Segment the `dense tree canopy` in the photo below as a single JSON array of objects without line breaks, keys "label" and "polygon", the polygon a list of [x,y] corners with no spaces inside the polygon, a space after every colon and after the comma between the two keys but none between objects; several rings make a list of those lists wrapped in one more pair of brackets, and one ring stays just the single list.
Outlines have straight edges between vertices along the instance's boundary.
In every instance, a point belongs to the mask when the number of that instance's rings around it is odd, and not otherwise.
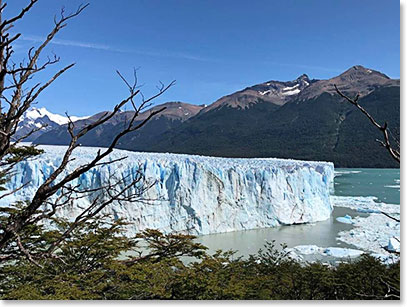
[{"label": "dense tree canopy", "polygon": [[[357,260],[342,263],[337,266],[330,266],[320,263],[303,264],[291,259],[283,252],[276,249],[272,243],[267,244],[264,249],[247,258],[236,257],[232,251],[209,254],[204,246],[194,242],[194,236],[178,234],[165,235],[156,230],[146,230],[134,238],[123,237],[123,231],[126,224],[121,220],[108,224],[99,219],[88,222],[78,229],[61,245],[54,258],[45,259],[35,265],[22,255],[16,261],[0,267],[0,299],[183,299],[216,300],[227,299],[287,299],[296,300],[369,299],[399,299],[400,264],[385,265],[373,257],[364,256]],[[22,240],[35,246],[31,250],[42,249],[69,226],[68,222],[58,221],[58,229],[48,230],[38,227],[30,229]]]}]

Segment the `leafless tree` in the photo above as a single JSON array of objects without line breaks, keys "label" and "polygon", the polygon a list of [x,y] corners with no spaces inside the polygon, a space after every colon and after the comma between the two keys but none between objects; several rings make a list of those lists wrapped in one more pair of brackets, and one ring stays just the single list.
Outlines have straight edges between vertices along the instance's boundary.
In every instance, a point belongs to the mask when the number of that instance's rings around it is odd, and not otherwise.
[{"label": "leafless tree", "polygon": [[[357,107],[369,120],[376,128],[382,132],[383,136],[383,140],[376,139],[382,146],[386,148],[390,155],[393,159],[400,163],[400,141],[394,137],[393,138],[394,143],[396,143],[396,147],[391,144],[389,137],[391,134],[386,121],[382,126],[358,103],[359,95],[356,95],[353,99],[349,97],[340,91],[336,85],[334,84],[335,89],[338,95],[343,98],[348,102]],[[385,212],[380,212],[384,215],[396,221],[396,222],[400,222],[400,219],[394,217]]]},{"label": "leafless tree", "polygon": [[358,108],[369,120],[378,130],[380,130],[383,135],[383,140],[375,140],[378,142],[384,147],[385,147],[393,159],[400,163],[400,141],[394,137],[393,140],[396,144],[396,147],[391,144],[389,135],[391,135],[387,122],[382,125],[379,124],[362,106],[358,103],[359,95],[356,95],[353,99],[349,97],[343,93],[338,89],[336,85],[334,85],[335,89],[339,96],[340,96],[350,103]]},{"label": "leafless tree", "polygon": [[[0,261],[11,259],[18,254],[24,254],[33,264],[40,265],[37,261],[40,257],[54,257],[53,253],[69,234],[82,223],[94,217],[107,206],[114,202],[133,201],[140,197],[151,184],[143,184],[142,188],[134,189],[135,185],[140,186],[140,182],[144,183],[144,179],[141,173],[134,177],[117,180],[113,180],[96,189],[84,189],[79,186],[72,186],[72,181],[93,168],[99,166],[118,162],[118,160],[105,160],[113,150],[120,138],[142,127],[154,116],[164,110],[163,108],[153,112],[144,120],[140,121],[136,120],[140,112],[151,105],[152,101],[166,91],[173,85],[174,81],[166,86],[160,82],[157,93],[151,97],[145,99],[137,85],[137,74],[134,70],[134,83],[129,82],[118,72],[119,76],[125,83],[129,90],[129,95],[116,105],[111,112],[106,112],[95,121],[82,127],[76,127],[73,121],[69,118],[67,129],[71,138],[60,164],[36,191],[32,199],[24,204],[18,209],[3,208],[0,213]],[[7,5],[0,0],[0,179],[6,177],[16,164],[41,152],[34,147],[21,146],[20,142],[34,132],[34,130],[22,137],[14,138],[18,125],[23,115],[36,101],[40,94],[65,72],[73,67],[74,63],[56,71],[50,79],[43,83],[31,83],[36,74],[58,63],[60,58],[55,55],[40,63],[44,50],[61,30],[66,27],[69,20],[78,16],[87,8],[89,4],[82,4],[73,12],[67,14],[63,8],[59,15],[54,17],[54,26],[41,44],[28,50],[27,60],[17,64],[13,62],[13,45],[20,37],[21,33],[11,34],[10,29],[30,11],[39,0],[31,0],[16,16],[6,19],[2,18]],[[88,207],[83,210],[76,218],[71,227],[51,244],[45,252],[40,255],[31,253],[29,246],[24,246],[21,239],[21,234],[27,226],[42,222],[53,217],[57,210],[80,198],[93,194],[93,199]],[[113,139],[107,148],[98,150],[92,160],[69,172],[66,171],[69,163],[74,159],[72,155],[75,149],[80,146],[79,139],[89,132],[110,120],[128,103],[134,110],[133,115],[123,128]],[[5,194],[13,193],[25,186],[21,186],[15,190]],[[134,101],[137,97],[141,98],[139,102]],[[128,193],[131,188],[134,193]]]}]

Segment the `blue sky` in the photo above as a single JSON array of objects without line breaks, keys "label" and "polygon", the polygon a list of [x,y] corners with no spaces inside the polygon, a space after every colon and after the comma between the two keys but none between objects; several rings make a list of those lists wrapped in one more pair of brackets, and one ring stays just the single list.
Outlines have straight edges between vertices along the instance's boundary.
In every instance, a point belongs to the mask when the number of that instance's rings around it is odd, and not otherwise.
[{"label": "blue sky", "polygon": [[[61,66],[76,62],[76,66],[57,81],[38,99],[38,106],[46,106],[50,111],[60,113],[67,111],[72,115],[86,115],[109,109],[127,95],[127,90],[114,71],[118,69],[126,76],[131,76],[133,67],[139,67],[139,80],[146,95],[153,94],[158,81],[168,83],[175,78],[177,84],[155,102],[160,103],[167,101],[180,101],[198,104],[209,104],[222,96],[251,85],[270,80],[293,80],[303,73],[318,79],[334,77],[353,65],[361,65],[381,71],[393,78],[400,78],[400,1],[366,0],[311,0],[307,1],[295,0],[193,0],[89,0],[90,6],[78,17],[71,21],[47,50],[48,54],[55,53],[61,57],[61,64],[50,69],[49,74]],[[63,5],[67,11],[71,11],[84,1],[70,0],[41,0],[27,17],[16,25],[14,30],[23,33],[23,38],[16,43],[16,60],[24,56],[29,47],[37,45],[52,27],[54,14],[59,12]],[[29,0],[9,1],[6,14],[13,15]],[[47,72],[38,76],[38,82],[47,77]]]}]

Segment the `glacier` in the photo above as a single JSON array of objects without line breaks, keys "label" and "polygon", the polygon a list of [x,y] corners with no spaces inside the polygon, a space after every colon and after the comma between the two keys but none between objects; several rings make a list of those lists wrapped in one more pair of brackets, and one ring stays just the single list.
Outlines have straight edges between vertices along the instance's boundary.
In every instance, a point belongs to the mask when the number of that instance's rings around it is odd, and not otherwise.
[{"label": "glacier", "polygon": [[[321,221],[329,218],[333,209],[329,193],[333,189],[334,167],[333,163],[269,158],[223,158],[181,154],[133,152],[115,149],[104,161],[111,161],[125,157],[126,159],[111,164],[97,166],[72,182],[72,186],[79,185],[84,188],[96,188],[113,177],[123,179],[124,184],[135,178],[139,170],[148,182],[154,182],[153,186],[144,193],[140,201],[130,203],[122,202],[113,203],[103,211],[114,218],[123,218],[132,224],[127,227],[127,234],[131,236],[146,228],[158,229],[166,233],[187,231],[192,234],[199,235],[252,229]],[[31,200],[36,190],[60,163],[66,146],[38,146],[46,151],[41,156],[19,163],[6,187],[10,191],[26,183],[26,187],[7,197],[0,199],[0,206],[6,206],[11,202],[19,200]],[[93,158],[99,148],[79,147],[73,153],[74,160],[69,163],[67,169],[60,177]],[[58,211],[56,215],[73,219],[91,202],[90,197],[85,197],[67,205]]]}]

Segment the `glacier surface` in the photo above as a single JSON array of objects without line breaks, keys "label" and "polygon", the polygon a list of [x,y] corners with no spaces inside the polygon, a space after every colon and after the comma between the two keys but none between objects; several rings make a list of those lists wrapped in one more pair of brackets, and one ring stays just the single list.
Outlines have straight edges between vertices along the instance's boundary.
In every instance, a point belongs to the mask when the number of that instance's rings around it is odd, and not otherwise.
[{"label": "glacier surface", "polygon": [[[115,218],[123,218],[132,223],[128,228],[128,235],[133,235],[141,230],[148,228],[159,229],[165,233],[177,231],[187,231],[195,235],[234,231],[320,221],[328,219],[333,209],[330,198],[330,191],[333,185],[334,169],[333,163],[289,160],[269,158],[247,159],[206,157],[201,156],[163,153],[144,153],[115,150],[105,161],[128,157],[111,165],[101,165],[91,170],[72,182],[72,186],[79,185],[84,188],[96,188],[113,177],[122,179],[128,184],[140,170],[147,181],[156,183],[143,194],[143,201],[130,203],[123,202],[111,204],[104,211]],[[31,199],[38,187],[60,163],[65,150],[65,146],[38,146],[46,152],[36,159],[22,162],[18,164],[11,179],[7,184],[7,189],[11,190],[28,182],[27,186],[14,194],[0,200],[0,206],[6,205],[13,201]],[[96,154],[98,148],[80,147],[73,152],[74,160],[69,163],[67,171],[71,171],[80,165],[92,159]],[[58,211],[59,216],[74,218],[89,204],[91,198],[82,198]]]}]

